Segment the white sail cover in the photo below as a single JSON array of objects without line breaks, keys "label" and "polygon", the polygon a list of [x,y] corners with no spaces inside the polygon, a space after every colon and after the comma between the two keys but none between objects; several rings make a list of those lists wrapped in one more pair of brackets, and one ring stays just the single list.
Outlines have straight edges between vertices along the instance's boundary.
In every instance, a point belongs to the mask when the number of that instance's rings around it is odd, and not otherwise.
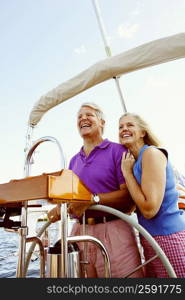
[{"label": "white sail cover", "polygon": [[129,50],[118,55],[110,57],[97,63],[80,73],[80,74],[61,84],[44,95],[35,104],[30,114],[29,121],[29,126],[35,126],[40,121],[42,117],[48,110],[80,93],[89,88],[111,78],[122,75],[127,73],[173,60],[183,58],[185,57],[185,33],[180,33],[175,35],[159,39],[137,47]]}]

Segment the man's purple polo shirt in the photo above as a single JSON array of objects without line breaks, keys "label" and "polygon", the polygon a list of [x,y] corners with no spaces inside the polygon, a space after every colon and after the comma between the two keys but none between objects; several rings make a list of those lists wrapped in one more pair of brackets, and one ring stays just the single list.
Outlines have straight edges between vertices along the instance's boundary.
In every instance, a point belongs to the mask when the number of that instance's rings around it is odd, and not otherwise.
[{"label": "man's purple polo shirt", "polygon": [[76,175],[78,175],[85,185],[90,189],[92,193],[105,193],[114,191],[120,189],[120,184],[126,183],[122,174],[121,169],[121,163],[122,153],[127,150],[123,145],[116,143],[108,141],[110,140],[105,139],[102,143],[95,147],[87,158],[85,154],[82,147],[79,153],[76,154],[71,160],[69,165],[69,169],[73,170]]}]

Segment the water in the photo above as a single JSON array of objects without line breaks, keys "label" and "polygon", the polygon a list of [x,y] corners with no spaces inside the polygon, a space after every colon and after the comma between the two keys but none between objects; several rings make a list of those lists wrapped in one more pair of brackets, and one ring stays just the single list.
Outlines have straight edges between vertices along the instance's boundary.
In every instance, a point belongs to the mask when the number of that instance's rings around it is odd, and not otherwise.
[{"label": "water", "polygon": [[[0,227],[0,278],[16,278],[16,270],[18,259],[18,248],[19,236],[17,233],[9,232],[5,231],[4,228]],[[40,261],[38,249],[36,247],[34,253],[30,261],[28,271],[26,277],[39,278],[40,276]],[[60,221],[52,224],[47,228],[48,232],[49,242],[49,246],[54,245],[56,241],[60,238]],[[73,225],[76,221],[71,219],[68,223],[68,234],[70,234]],[[36,223],[36,232],[38,232],[43,226],[45,222],[41,221]],[[31,243],[28,244],[31,245]]]},{"label": "water", "polygon": [[17,252],[17,248],[18,238],[17,234],[13,233],[9,233],[5,231],[4,232],[4,228],[0,228],[0,278],[5,277],[12,278],[10,277],[15,277],[16,268],[17,258],[16,254]]},{"label": "water", "polygon": [[[18,246],[19,236],[17,233],[9,232],[5,231],[4,228],[0,228],[0,278],[15,278],[16,276],[16,270],[18,259]],[[41,276],[39,275],[40,269],[40,261],[38,251],[35,251],[30,262],[28,270],[27,277],[31,277],[38,278]],[[49,231],[49,235],[50,245],[54,243],[58,238],[58,221],[57,223],[51,224],[48,230]],[[38,229],[39,230],[44,224],[44,222],[38,222],[37,230]]]}]

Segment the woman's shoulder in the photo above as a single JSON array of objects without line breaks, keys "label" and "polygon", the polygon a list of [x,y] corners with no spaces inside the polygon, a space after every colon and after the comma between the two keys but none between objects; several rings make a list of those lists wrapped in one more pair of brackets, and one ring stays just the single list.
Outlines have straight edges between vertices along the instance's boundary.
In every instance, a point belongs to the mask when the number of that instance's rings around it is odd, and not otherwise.
[{"label": "woman's shoulder", "polygon": [[143,152],[143,158],[148,159],[163,158],[161,157],[165,158],[164,157],[168,159],[168,153],[166,149],[161,148],[154,146],[151,145],[151,146],[146,147]]}]

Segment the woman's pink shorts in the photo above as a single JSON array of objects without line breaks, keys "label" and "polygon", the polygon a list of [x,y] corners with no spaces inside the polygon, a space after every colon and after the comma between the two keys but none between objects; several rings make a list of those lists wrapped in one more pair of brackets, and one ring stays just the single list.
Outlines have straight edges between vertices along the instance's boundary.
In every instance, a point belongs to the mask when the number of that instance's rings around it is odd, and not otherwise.
[{"label": "woman's pink shorts", "polygon": [[[181,231],[176,233],[163,236],[153,236],[153,237],[162,249],[167,257],[168,257],[169,261],[174,269],[175,273],[178,278],[185,278],[185,231]],[[168,278],[169,276],[167,272],[160,259],[158,258],[146,265],[146,277]],[[151,246],[147,240],[143,237],[141,239],[141,244],[143,245],[145,258],[147,260],[151,258],[156,254]]]}]

